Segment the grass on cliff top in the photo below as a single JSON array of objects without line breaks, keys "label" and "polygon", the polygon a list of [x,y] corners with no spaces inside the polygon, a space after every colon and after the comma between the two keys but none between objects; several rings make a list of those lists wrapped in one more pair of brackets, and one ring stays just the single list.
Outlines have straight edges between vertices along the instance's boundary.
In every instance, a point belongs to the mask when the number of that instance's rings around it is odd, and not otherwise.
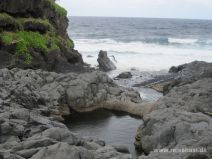
[{"label": "grass on cliff top", "polygon": [[7,45],[14,44],[16,45],[16,49],[15,51],[17,56],[20,56],[24,58],[26,63],[28,64],[31,62],[32,58],[31,54],[30,53],[31,49],[32,49],[39,52],[46,53],[50,52],[50,51],[59,49],[58,45],[57,45],[54,36],[53,38],[46,35],[47,36],[42,35],[37,32],[17,31],[19,32],[5,32],[1,33],[1,41],[5,44]]},{"label": "grass on cliff top", "polygon": [[67,16],[67,12],[66,9],[65,9],[56,3],[55,4],[54,0],[47,0],[47,1],[50,5],[52,8],[53,9],[60,15],[63,16]]},{"label": "grass on cliff top", "polygon": [[25,63],[28,64],[30,64],[32,60],[32,57],[30,52],[34,50],[42,53],[46,54],[54,50],[60,50],[60,46],[61,44],[66,47],[69,48],[73,48],[73,43],[72,41],[68,39],[64,39],[61,37],[54,34],[47,34],[43,35],[37,32],[25,31],[18,31],[14,32],[4,32],[0,33],[0,39],[3,44],[8,45],[15,44],[16,48],[15,53],[17,56],[22,57],[25,59]]},{"label": "grass on cliff top", "polygon": [[[53,26],[52,25],[49,21],[48,19],[32,18],[15,18],[5,13],[0,13],[0,28],[3,27],[3,28],[3,29],[7,30],[7,28],[5,28],[4,27],[8,25],[13,26],[14,30],[13,28],[14,32],[16,30],[24,30],[27,25],[31,24],[35,26],[35,27],[39,27],[40,25],[40,29],[41,28],[45,31],[44,33],[48,31],[52,32],[55,31]],[[2,26],[1,25],[2,23]]]}]

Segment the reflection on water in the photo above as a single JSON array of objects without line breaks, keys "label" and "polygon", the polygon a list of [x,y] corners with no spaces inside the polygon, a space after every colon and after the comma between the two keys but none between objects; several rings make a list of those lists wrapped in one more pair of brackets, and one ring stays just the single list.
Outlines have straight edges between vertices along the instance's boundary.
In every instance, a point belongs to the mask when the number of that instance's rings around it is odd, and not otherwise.
[{"label": "reflection on water", "polygon": [[133,144],[137,129],[142,122],[142,120],[119,112],[114,113],[106,110],[98,110],[96,111],[87,113],[75,114],[70,117],[69,116],[66,120],[66,124],[72,132],[78,133],[79,135],[84,136],[94,136],[104,140],[107,144],[114,145],[125,145],[129,147],[131,153],[135,155],[135,150]]}]

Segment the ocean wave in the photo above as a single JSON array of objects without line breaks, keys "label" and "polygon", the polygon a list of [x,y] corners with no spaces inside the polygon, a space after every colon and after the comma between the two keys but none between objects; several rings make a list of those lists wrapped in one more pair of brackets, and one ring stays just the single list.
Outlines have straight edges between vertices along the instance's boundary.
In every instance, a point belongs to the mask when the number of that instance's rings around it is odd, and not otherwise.
[{"label": "ocean wave", "polygon": [[100,51],[98,50],[105,50],[109,52],[112,52],[116,54],[138,54],[159,55],[171,55],[182,56],[186,55],[191,56],[194,54],[204,52],[211,52],[211,49],[207,48],[199,48],[194,45],[195,46],[180,47],[177,45],[163,45],[152,43],[145,43],[140,41],[128,42],[124,42],[118,41],[111,39],[74,39],[76,48],[80,50],[78,51],[90,53],[94,52],[96,53]]},{"label": "ocean wave", "polygon": [[148,45],[146,44],[153,45],[163,45],[174,46],[181,47],[179,46],[186,47],[205,48],[207,47],[211,49],[212,49],[212,39],[208,39],[202,40],[204,39],[198,39],[174,38],[166,38],[160,37],[162,38],[147,38],[136,40],[126,41],[110,39],[75,39],[76,42],[81,44],[85,43],[95,44],[97,45],[102,44],[106,44],[121,45],[123,44],[127,45],[131,44],[132,45]]},{"label": "ocean wave", "polygon": [[[134,67],[145,70],[158,70],[167,69],[173,65],[178,65],[184,63],[190,62],[195,60],[206,61],[212,61],[211,49],[198,49],[194,47],[188,48],[181,47],[174,45],[170,45],[148,44],[140,41],[128,42],[124,42],[118,41],[111,39],[74,39],[76,49],[82,54],[85,61],[93,66],[97,66],[98,51],[103,50],[108,51],[108,56],[115,56],[118,62],[116,64],[119,69],[125,70]],[[88,55],[92,55],[94,57],[89,59]]]},{"label": "ocean wave", "polygon": [[170,43],[179,44],[194,44],[198,42],[198,39],[184,39],[172,38],[168,38],[168,42]]}]

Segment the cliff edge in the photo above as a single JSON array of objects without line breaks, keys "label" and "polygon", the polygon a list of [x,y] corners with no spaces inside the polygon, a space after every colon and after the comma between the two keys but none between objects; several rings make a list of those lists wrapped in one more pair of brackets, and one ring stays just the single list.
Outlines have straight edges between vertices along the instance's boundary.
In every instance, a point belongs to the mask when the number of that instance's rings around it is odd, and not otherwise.
[{"label": "cliff edge", "polygon": [[63,8],[56,4],[54,0],[9,0],[1,0],[0,3],[0,68],[12,68],[17,67],[27,69],[27,68],[38,69],[40,68],[46,70],[51,71],[62,72],[72,70],[76,66],[83,66],[83,61],[81,56],[74,48],[73,41],[69,38],[66,30],[68,25],[67,11]]}]

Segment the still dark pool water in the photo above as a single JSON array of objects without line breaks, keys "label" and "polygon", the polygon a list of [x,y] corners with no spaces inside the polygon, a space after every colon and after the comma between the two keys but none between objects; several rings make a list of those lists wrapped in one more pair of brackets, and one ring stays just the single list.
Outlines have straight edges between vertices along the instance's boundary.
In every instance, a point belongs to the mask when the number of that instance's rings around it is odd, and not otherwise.
[{"label": "still dark pool water", "polygon": [[72,132],[78,133],[79,135],[84,136],[92,136],[100,138],[98,139],[103,139],[107,144],[114,145],[125,145],[129,148],[130,152],[134,155],[136,155],[136,152],[133,144],[137,129],[142,122],[143,121],[139,118],[133,117],[129,115],[123,113],[117,112],[115,113],[110,111],[104,110],[98,110],[96,111],[87,113],[75,114],[70,117],[69,116],[66,120],[66,124]]}]

